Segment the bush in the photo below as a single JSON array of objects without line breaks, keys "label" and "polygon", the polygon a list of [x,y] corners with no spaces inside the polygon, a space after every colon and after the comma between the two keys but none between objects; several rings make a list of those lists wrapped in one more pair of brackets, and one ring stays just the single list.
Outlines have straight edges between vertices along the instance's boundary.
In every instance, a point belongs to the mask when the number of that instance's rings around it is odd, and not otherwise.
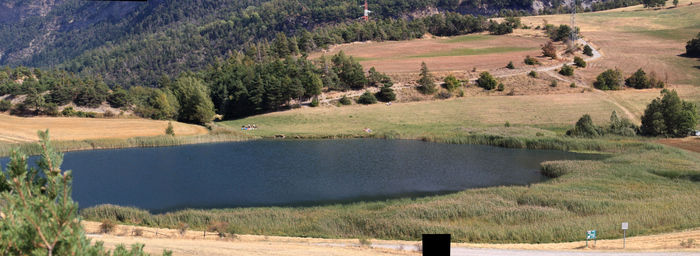
[{"label": "bush", "polygon": [[189,225],[187,223],[179,222],[178,225],[178,231],[181,236],[184,236],[189,228]]},{"label": "bush", "polygon": [[212,232],[216,232],[220,238],[223,238],[230,234],[229,231],[229,224],[225,222],[214,222],[207,227],[207,231]]},{"label": "bush", "polygon": [[444,79],[444,83],[445,89],[446,89],[451,92],[460,87],[460,81],[456,79],[456,78],[454,75],[450,74]]},{"label": "bush", "polygon": [[589,45],[585,45],[583,49],[583,54],[584,54],[591,57],[593,56],[593,50]]},{"label": "bush", "polygon": [[631,76],[625,80],[625,84],[626,86],[638,89],[650,88],[650,83],[645,72],[640,68]]},{"label": "bush", "polygon": [[695,39],[692,39],[687,42],[686,49],[686,55],[690,57],[700,57],[700,34],[699,32]]},{"label": "bush", "polygon": [[553,59],[557,59],[557,51],[556,47],[552,41],[550,41],[548,42],[542,46],[542,52],[544,56],[549,57]]},{"label": "bush", "polygon": [[576,88],[577,87],[575,83],[573,82],[568,86],[571,88]]},{"label": "bush", "polygon": [[571,33],[572,29],[572,28],[567,25],[563,24],[556,28],[551,25],[547,25],[545,29],[546,29],[546,34],[554,41],[566,41],[569,37]]},{"label": "bush", "polygon": [[538,75],[536,71],[531,71],[528,75],[533,78],[537,78],[538,76]]},{"label": "bush", "polygon": [[506,68],[511,69],[515,69],[515,68],[512,61],[510,61],[506,66]]},{"label": "bush", "polygon": [[508,128],[512,126],[511,125],[508,120],[507,122],[506,120],[506,124],[505,122],[504,127]]},{"label": "bush", "polygon": [[556,80],[552,80],[550,84],[550,87],[557,87],[558,85],[558,81]]},{"label": "bush", "polygon": [[621,72],[617,69],[613,70],[614,69],[609,69],[598,75],[594,83],[594,87],[601,90],[620,90],[623,80]]},{"label": "bush", "polygon": [[371,92],[367,91],[359,97],[357,101],[357,103],[366,105],[373,104],[377,103],[377,100],[375,96]]},{"label": "bush", "polygon": [[345,94],[343,97],[339,99],[339,103],[343,105],[351,105],[352,103],[352,102]]},{"label": "bush", "polygon": [[574,128],[566,132],[567,136],[582,137],[586,137],[590,138],[593,137],[597,137],[601,135],[601,129],[594,125],[590,115],[585,114],[576,123]]},{"label": "bush", "polygon": [[661,93],[662,97],[653,100],[647,107],[642,118],[641,134],[647,136],[682,137],[688,136],[695,128],[698,123],[697,108],[695,104],[680,99],[675,90],[671,91],[664,89]]},{"label": "bush", "polygon": [[109,103],[111,107],[115,108],[119,108],[127,106],[129,103],[128,95],[126,90],[122,89],[121,87],[117,87],[107,98],[107,102]]},{"label": "bush", "polygon": [[451,93],[447,91],[440,91],[436,96],[436,98],[441,99],[448,99],[452,97],[452,93]]},{"label": "bush", "polygon": [[135,236],[139,237],[143,235],[143,229],[139,228],[137,228],[132,231],[133,236]]},{"label": "bush", "polygon": [[538,60],[528,55],[524,60],[524,63],[527,65],[536,65],[540,64]]},{"label": "bush", "polygon": [[588,65],[587,64],[583,58],[577,56],[575,57],[574,58],[574,63],[577,67],[584,68]]},{"label": "bush", "polygon": [[10,101],[4,100],[0,100],[0,112],[4,112],[10,110],[12,107],[12,103]]},{"label": "bush", "polygon": [[513,32],[513,27],[509,24],[507,22],[499,23],[492,21],[491,20],[488,30],[491,34],[496,35],[501,35],[508,34]]},{"label": "bush", "polygon": [[497,87],[497,91],[504,91],[505,87],[504,89],[504,85],[503,83],[499,83],[499,85]]},{"label": "bush", "polygon": [[57,116],[59,115],[58,106],[54,103],[47,103],[43,105],[42,110],[43,114],[47,115],[48,116]]},{"label": "bush", "polygon": [[559,74],[566,76],[573,76],[574,72],[574,68],[571,66],[564,64],[561,69],[560,68]]},{"label": "bush", "polygon": [[377,99],[380,101],[384,102],[388,102],[396,100],[396,95],[393,89],[389,86],[383,86],[380,90],[376,95]]},{"label": "bush", "polygon": [[477,80],[477,84],[478,86],[487,90],[491,90],[495,88],[498,84],[498,81],[488,72],[482,72],[480,75],[479,79]]},{"label": "bush", "polygon": [[318,107],[320,103],[317,97],[314,97],[310,103],[310,107]]},{"label": "bush", "polygon": [[72,108],[74,107],[65,107],[61,112],[62,115],[68,117],[76,116],[77,114],[77,112]]},{"label": "bush", "polygon": [[172,124],[172,122],[168,122],[168,125],[166,129],[165,128],[165,133],[166,135],[175,136],[174,128]]},{"label": "bush", "polygon": [[622,118],[622,119],[618,117],[616,111],[613,111],[610,118],[610,124],[607,130],[607,133],[623,136],[636,136],[638,128],[626,118]]},{"label": "bush", "polygon": [[110,233],[114,230],[115,226],[114,222],[113,222],[110,220],[103,220],[100,225],[100,230],[101,232],[106,234]]},{"label": "bush", "polygon": [[655,88],[662,88],[665,86],[663,82],[656,78],[656,76],[652,71],[652,74],[648,75],[640,68],[635,73],[625,80],[625,84],[626,86],[638,89]]}]

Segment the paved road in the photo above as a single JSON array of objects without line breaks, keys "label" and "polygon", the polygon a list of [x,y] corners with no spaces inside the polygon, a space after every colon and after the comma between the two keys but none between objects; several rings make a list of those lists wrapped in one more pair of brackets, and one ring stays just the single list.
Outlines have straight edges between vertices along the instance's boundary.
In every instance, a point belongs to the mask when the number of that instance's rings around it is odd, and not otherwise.
[{"label": "paved road", "polygon": [[467,248],[451,248],[451,256],[479,256],[483,255],[494,256],[692,256],[690,255],[696,256],[700,255],[700,252],[615,252],[575,251],[553,251],[531,250],[515,250],[493,249]]},{"label": "paved road", "polygon": [[[545,250],[529,250],[507,249],[473,248],[459,247],[451,247],[451,256],[480,256],[484,255],[489,256],[700,256],[700,252],[643,252],[607,251],[567,251]],[[376,244],[374,242],[370,247],[377,248],[408,251],[417,252],[419,249],[417,245]],[[325,243],[318,243],[317,245],[336,247],[352,247],[361,246],[358,244]]]}]

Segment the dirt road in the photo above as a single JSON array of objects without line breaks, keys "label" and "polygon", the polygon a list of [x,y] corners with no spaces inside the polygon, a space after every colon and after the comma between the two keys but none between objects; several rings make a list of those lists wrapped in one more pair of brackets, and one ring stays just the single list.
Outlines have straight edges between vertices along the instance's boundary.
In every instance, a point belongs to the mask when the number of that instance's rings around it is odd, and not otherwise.
[{"label": "dirt road", "polygon": [[[419,241],[400,241],[370,240],[362,246],[358,239],[331,239],[246,235],[239,235],[234,238],[219,238],[215,233],[198,231],[187,231],[183,233],[173,229],[161,229],[123,225],[117,225],[113,231],[108,234],[100,234],[99,223],[83,221],[83,226],[91,239],[103,242],[108,249],[120,244],[142,243],[146,245],[145,250],[151,253],[160,253],[164,249],[172,250],[174,255],[214,255],[349,255],[419,255]],[[669,255],[675,256],[686,255],[700,255],[700,248],[682,248],[679,242],[691,239],[700,240],[700,229],[679,232],[647,236],[632,237],[627,239],[627,249],[622,251],[622,239],[599,240],[594,248],[584,249],[585,241],[565,243],[539,244],[486,244],[452,243],[452,255],[464,256],[479,255],[527,256],[542,255],[598,255],[646,256]],[[134,236],[134,230],[140,230],[140,236]]]}]

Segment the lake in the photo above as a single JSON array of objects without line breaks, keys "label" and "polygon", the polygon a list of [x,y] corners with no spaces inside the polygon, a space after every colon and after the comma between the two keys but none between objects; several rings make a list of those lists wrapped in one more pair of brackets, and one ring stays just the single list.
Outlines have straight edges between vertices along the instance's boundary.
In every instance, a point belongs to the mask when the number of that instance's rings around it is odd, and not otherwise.
[{"label": "lake", "polygon": [[[461,145],[433,143],[411,140],[351,139],[347,140],[261,140],[242,142],[204,144],[169,147],[66,152],[62,170],[74,170],[73,197],[82,208],[103,204],[131,206],[158,212],[187,208],[227,208],[232,207],[310,205],[444,194],[471,188],[505,185],[524,185],[547,180],[539,172],[539,162],[551,160],[574,159],[590,159],[596,156],[561,151],[510,149],[479,145]],[[4,168],[9,159],[5,158],[0,160]]]}]

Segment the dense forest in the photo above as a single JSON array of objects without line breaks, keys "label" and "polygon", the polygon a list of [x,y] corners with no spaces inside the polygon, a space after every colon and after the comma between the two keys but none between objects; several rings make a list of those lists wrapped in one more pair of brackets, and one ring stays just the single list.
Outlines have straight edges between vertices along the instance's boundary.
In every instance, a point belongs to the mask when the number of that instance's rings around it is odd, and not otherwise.
[{"label": "dense forest", "polygon": [[[550,13],[568,11],[561,1],[545,1],[545,9],[533,10],[531,0],[382,0],[370,1],[373,22],[365,23],[358,20],[362,13],[361,0],[301,0],[297,1],[265,0],[226,1],[222,0],[153,0],[146,2],[101,2],[70,0],[57,1],[31,0],[27,1],[10,1],[0,4],[0,13],[28,13],[24,15],[9,15],[0,20],[0,65],[60,68],[77,74],[100,75],[109,86],[120,85],[127,87],[135,85],[155,86],[162,75],[177,76],[180,72],[201,70],[215,61],[228,58],[238,51],[257,48],[259,44],[270,44],[282,34],[299,45],[302,52],[336,43],[369,40],[396,40],[420,37],[426,32],[442,35],[456,34],[451,24],[463,25],[460,33],[484,30],[474,23],[483,23],[484,18],[471,17],[466,25],[448,21],[459,14],[502,15],[524,15],[534,13]],[[581,10],[593,10],[624,6],[635,0],[616,0],[594,3],[583,1],[578,4]],[[435,13],[456,12],[441,16]]]}]

